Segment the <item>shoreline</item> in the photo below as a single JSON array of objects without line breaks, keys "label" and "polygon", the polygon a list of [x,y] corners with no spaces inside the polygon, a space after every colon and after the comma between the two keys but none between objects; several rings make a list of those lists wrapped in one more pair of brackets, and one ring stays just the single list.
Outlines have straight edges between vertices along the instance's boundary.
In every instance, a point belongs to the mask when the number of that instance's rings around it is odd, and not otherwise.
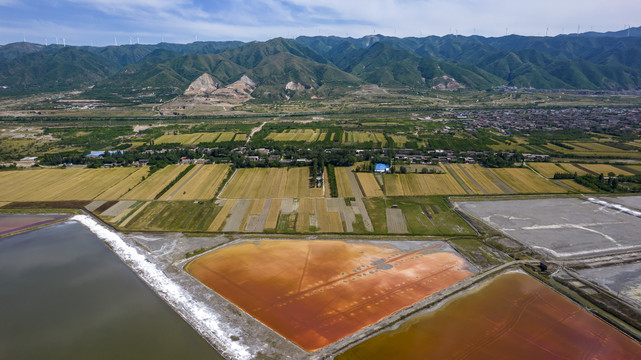
[{"label": "shoreline", "polygon": [[250,359],[253,357],[249,345],[242,344],[240,340],[234,341],[229,338],[233,337],[243,339],[242,329],[234,328],[220,320],[221,315],[214,311],[210,306],[195,298],[162,270],[158,265],[154,263],[125,240],[119,234],[99,223],[88,215],[76,215],[68,219],[77,222],[89,229],[92,233],[109,246],[116,255],[163,300],[208,342],[222,356],[227,359],[240,360]]}]

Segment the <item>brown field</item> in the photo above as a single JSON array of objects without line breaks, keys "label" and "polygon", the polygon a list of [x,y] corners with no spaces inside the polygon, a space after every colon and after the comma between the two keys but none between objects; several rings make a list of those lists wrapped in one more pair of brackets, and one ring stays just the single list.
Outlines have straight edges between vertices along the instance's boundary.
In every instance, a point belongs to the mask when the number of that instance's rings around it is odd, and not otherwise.
[{"label": "brown field", "polygon": [[359,182],[365,197],[377,197],[384,196],[383,192],[380,187],[373,174],[371,173],[355,173],[356,176]]},{"label": "brown field", "polygon": [[220,186],[226,177],[230,167],[229,165],[197,165],[162,196],[160,200],[206,200],[213,199]]},{"label": "brown field", "polygon": [[313,197],[323,197],[323,188],[309,188],[310,171],[308,167],[301,167],[299,168],[246,168],[238,169],[219,197],[224,198],[246,199],[263,198],[290,198]]},{"label": "brown field", "polygon": [[412,318],[397,329],[380,334],[350,349],[343,354],[336,357],[337,360],[362,359],[524,359],[528,360],[553,359],[641,359],[641,345],[533,278],[521,273],[508,273],[497,276],[472,292],[463,295],[428,313]]},{"label": "brown field", "polygon": [[155,196],[174,180],[186,167],[185,165],[169,165],[157,171],[120,198],[124,200],[154,200]]},{"label": "brown field", "polygon": [[453,195],[466,194],[465,190],[462,188],[450,174],[384,174],[385,192],[387,196],[411,196],[434,195]]},{"label": "brown field", "polygon": [[520,193],[566,193],[567,191],[552,182],[541,177],[536,174],[529,169],[525,168],[499,168],[490,170],[506,184],[513,189]]},{"label": "brown field", "polygon": [[140,168],[134,172],[124,179],[118,182],[94,199],[101,200],[114,200],[119,199],[123,195],[135,187],[139,183],[141,182],[143,177],[146,177],[149,172],[149,167],[145,166]]},{"label": "brown field", "polygon": [[114,185],[125,179],[137,170],[137,168],[114,168],[110,169],[45,169],[18,171],[5,171],[0,174],[0,201],[53,201],[76,200],[91,200],[97,197]]},{"label": "brown field", "polygon": [[539,173],[547,178],[553,178],[556,173],[564,173],[568,172],[554,163],[538,162],[531,162],[527,164]]},{"label": "brown field", "polygon": [[349,198],[354,197],[349,180],[347,173],[347,171],[351,171],[346,167],[335,167],[336,182],[338,189],[338,197]]},{"label": "brown field", "polygon": [[387,244],[349,243],[344,241],[323,241],[268,240],[241,242],[218,249],[192,261],[184,268],[194,277],[280,334],[306,350],[312,351],[328,345],[428,296],[470,276],[465,260],[452,252],[438,252],[439,243],[429,248],[423,248],[405,252]]}]

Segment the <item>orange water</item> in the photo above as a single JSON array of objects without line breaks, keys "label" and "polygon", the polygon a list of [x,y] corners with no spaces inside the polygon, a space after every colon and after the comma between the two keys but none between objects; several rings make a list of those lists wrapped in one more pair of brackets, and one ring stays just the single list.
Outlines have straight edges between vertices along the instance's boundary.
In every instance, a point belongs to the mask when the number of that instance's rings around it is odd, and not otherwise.
[{"label": "orange water", "polygon": [[422,250],[404,253],[393,246],[339,241],[306,241],[270,240],[258,242],[244,242],[225,247],[196,259],[186,266],[186,270],[202,282],[302,348],[310,351],[321,348],[455,283],[471,275],[464,260],[454,253],[444,252],[429,253]]},{"label": "orange water", "polygon": [[508,273],[495,278],[478,290],[462,296],[433,312],[413,318],[397,330],[383,333],[351,349],[336,358],[339,360],[359,359],[537,359],[641,359],[641,345],[529,276],[518,273]]}]

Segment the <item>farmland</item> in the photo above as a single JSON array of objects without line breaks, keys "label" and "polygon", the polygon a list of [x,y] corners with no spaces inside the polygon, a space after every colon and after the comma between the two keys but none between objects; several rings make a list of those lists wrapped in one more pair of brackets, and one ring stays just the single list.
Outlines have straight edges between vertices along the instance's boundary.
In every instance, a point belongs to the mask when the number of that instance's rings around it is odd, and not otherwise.
[{"label": "farmland", "polygon": [[625,150],[620,149],[596,142],[579,142],[568,141],[563,142],[564,146],[571,148],[570,149],[549,143],[545,147],[555,152],[577,156],[597,158],[601,157],[604,158],[624,158],[641,159],[641,152]]},{"label": "farmland", "polygon": [[211,133],[198,133],[176,134],[165,134],[154,140],[155,145],[156,144],[178,143],[182,145],[196,145],[200,143],[226,142],[234,140],[237,141],[243,141],[246,139],[245,134],[237,134],[233,132],[213,132]]},{"label": "farmland", "polygon": [[165,193],[160,200],[205,200],[212,199],[225,179],[230,168],[229,165],[197,165],[178,182]]},{"label": "farmland", "polygon": [[114,200],[118,199],[123,195],[132,189],[142,181],[148,175],[149,171],[149,167],[142,167],[134,172],[124,179],[118,182],[95,198],[97,200]]},{"label": "farmland", "polygon": [[490,280],[479,289],[462,296],[429,313],[414,317],[395,330],[381,334],[358,345],[337,357],[338,360],[361,359],[384,359],[399,358],[403,359],[486,358],[506,358],[535,359],[548,358],[552,353],[559,358],[628,359],[641,357],[641,346],[609,325],[534,279],[521,273],[507,273]]},{"label": "farmland", "polygon": [[536,171],[547,178],[553,178],[556,173],[566,173],[567,171],[558,165],[554,163],[540,162],[532,162],[527,165],[531,167]]},{"label": "farmland", "polygon": [[378,183],[374,177],[373,173],[360,173],[360,172],[355,174],[360,184],[361,188],[363,192],[366,197],[378,197],[384,195]]},{"label": "farmland", "polygon": [[348,144],[355,144],[368,143],[379,144],[383,146],[387,143],[385,136],[381,133],[373,132],[348,131],[344,132],[342,142]]},{"label": "farmland", "polygon": [[0,201],[46,201],[69,200],[92,200],[127,178],[138,170],[137,168],[116,168],[114,169],[51,169],[20,171],[7,171],[2,173],[0,177]]},{"label": "farmland", "polygon": [[207,231],[210,224],[220,209],[221,208],[210,202],[176,201],[153,201],[136,213],[132,214],[126,219],[127,223],[120,223],[121,227],[128,230],[165,231]]},{"label": "farmland", "polygon": [[187,166],[174,165],[170,165],[152,174],[151,176],[140,183],[120,198],[124,200],[154,200],[157,195],[178,176]]},{"label": "farmland", "polygon": [[508,186],[519,193],[563,193],[567,192],[562,188],[551,182],[537,175],[530,170],[525,168],[498,168],[491,171]]},{"label": "farmland", "polygon": [[292,129],[281,132],[274,132],[269,134],[265,139],[270,140],[278,141],[299,142],[297,141],[306,142],[322,141],[326,138],[327,133],[317,129]]},{"label": "farmland", "polygon": [[442,197],[400,197],[396,198],[369,198],[364,201],[375,229],[376,233],[392,233],[390,224],[390,220],[395,221],[386,216],[386,211],[391,210],[395,210],[402,213],[402,226],[408,230],[403,232],[416,235],[435,235],[444,236],[475,235],[474,230],[454,211],[450,207]]},{"label": "farmland", "polygon": [[613,173],[616,175],[634,175],[637,171],[632,167],[623,166],[619,166],[604,164],[588,164],[566,163],[562,163],[561,166],[566,169],[571,173],[577,173],[577,175],[596,175],[603,174],[607,177],[609,173]]},{"label": "farmland", "polygon": [[465,192],[452,176],[448,174],[386,174],[383,176],[385,188],[385,194],[388,196],[407,196],[446,195],[465,194]]},{"label": "farmland", "polygon": [[219,197],[224,198],[243,199],[268,198],[290,198],[313,197],[324,197],[323,188],[310,188],[310,169],[306,167],[298,168],[249,168],[237,169]]},{"label": "farmland", "polygon": [[440,242],[408,244],[413,250],[401,250],[390,244],[377,245],[365,242],[280,240],[236,242],[193,260],[184,268],[193,276],[274,330],[306,350],[313,351],[332,343],[432,294],[472,275],[466,262]]},{"label": "farmland", "polygon": [[338,189],[338,197],[345,197],[350,198],[355,196],[352,191],[350,182],[348,176],[347,171],[350,171],[349,168],[343,167],[336,167],[335,170],[337,187]]}]

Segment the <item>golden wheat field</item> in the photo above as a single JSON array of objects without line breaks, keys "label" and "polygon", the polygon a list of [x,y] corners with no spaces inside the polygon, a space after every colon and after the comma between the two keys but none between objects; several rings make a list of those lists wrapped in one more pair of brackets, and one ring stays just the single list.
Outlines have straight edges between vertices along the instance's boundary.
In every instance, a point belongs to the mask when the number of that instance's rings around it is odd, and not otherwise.
[{"label": "golden wheat field", "polygon": [[563,180],[559,180],[559,181],[577,191],[581,193],[592,193],[595,191],[594,190],[579,184],[574,181],[575,180],[569,179],[565,179]]},{"label": "golden wheat field", "polygon": [[180,173],[186,169],[186,165],[170,165],[157,171],[140,183],[130,191],[121,197],[122,200],[154,200],[157,194],[159,193],[177,177]]},{"label": "golden wheat field", "polygon": [[506,186],[487,169],[479,165],[473,164],[463,164],[459,166],[466,175],[481,191],[479,194],[504,194],[510,192]]},{"label": "golden wheat field", "polygon": [[348,176],[347,171],[351,171],[346,167],[336,167],[335,170],[337,189],[338,187],[338,197],[345,197],[350,198],[354,197],[351,186]]},{"label": "golden wheat field", "polygon": [[384,135],[381,133],[370,132],[352,131],[345,131],[343,137],[343,143],[366,143],[368,142],[385,145],[387,142]]},{"label": "golden wheat field", "polygon": [[295,227],[297,232],[309,232],[310,228],[310,215],[315,215],[316,212],[315,209],[314,199],[308,198],[301,198],[299,201],[297,218]]},{"label": "golden wheat field", "polygon": [[266,219],[264,229],[272,230],[276,229],[280,213],[281,199],[272,199],[271,205]]},{"label": "golden wheat field", "polygon": [[197,165],[178,182],[167,191],[161,198],[161,200],[204,200],[213,199],[220,186],[227,176],[230,166],[217,164],[219,165]]},{"label": "golden wheat field", "polygon": [[590,174],[590,172],[580,167],[578,167],[582,165],[576,166],[575,164],[567,163],[560,163],[559,165],[563,168],[570,173],[575,173],[580,176]]},{"label": "golden wheat field", "polygon": [[0,173],[0,201],[53,201],[76,200],[92,200],[116,184],[124,180],[139,169],[135,168],[111,168],[109,169],[44,169],[20,171],[7,171]]},{"label": "golden wheat field", "polygon": [[318,129],[292,129],[282,132],[278,132],[270,133],[266,138],[267,140],[282,141],[301,141],[308,142],[321,141],[325,139],[326,133]]},{"label": "golden wheat field", "polygon": [[416,196],[439,195],[459,195],[466,194],[465,190],[462,188],[450,174],[384,174],[385,191],[387,196]]},{"label": "golden wheat field", "polygon": [[221,209],[215,217],[212,222],[209,226],[207,231],[214,232],[221,230],[223,225],[227,218],[231,209],[233,206],[236,200],[232,199],[228,199],[230,200],[225,200],[223,205]]},{"label": "golden wheat field", "polygon": [[583,167],[592,172],[596,174],[604,174],[606,177],[611,172],[617,175],[623,175],[627,176],[634,175],[633,173],[619,168],[615,166],[607,164],[579,164]]},{"label": "golden wheat field", "polygon": [[120,181],[113,184],[110,188],[103,192],[94,199],[98,200],[116,200],[126,193],[132,189],[143,180],[143,178],[147,176],[149,172],[149,167],[142,167],[137,170],[125,178]]},{"label": "golden wheat field", "polygon": [[217,132],[205,133],[199,132],[201,133],[194,133],[171,135],[172,134],[163,135],[153,141],[156,144],[175,143],[179,143],[183,145],[192,145],[202,143],[220,142],[233,141],[231,140],[239,141],[247,139],[245,134],[237,134],[233,132]]},{"label": "golden wheat field", "polygon": [[553,178],[556,173],[564,173],[568,172],[554,163],[538,162],[531,162],[527,164],[536,171],[547,178]]},{"label": "golden wheat field", "polygon": [[481,194],[485,193],[484,191],[473,179],[469,178],[466,172],[461,164],[449,164],[442,166],[442,167],[456,178],[460,179],[464,186],[462,187],[469,189],[469,193],[474,194]]},{"label": "golden wheat field", "polygon": [[545,179],[526,168],[497,168],[491,170],[495,175],[511,188],[520,193],[566,193],[567,191],[550,181]]},{"label": "golden wheat field", "polygon": [[383,192],[380,187],[373,174],[371,173],[356,173],[356,176],[363,192],[364,196],[369,197],[379,197],[384,196]]},{"label": "golden wheat field", "polygon": [[289,198],[312,197],[323,197],[323,188],[310,188],[310,168],[306,167],[299,167],[297,168],[246,168],[238,169],[227,184],[219,197],[224,198],[245,199],[264,198]]}]

